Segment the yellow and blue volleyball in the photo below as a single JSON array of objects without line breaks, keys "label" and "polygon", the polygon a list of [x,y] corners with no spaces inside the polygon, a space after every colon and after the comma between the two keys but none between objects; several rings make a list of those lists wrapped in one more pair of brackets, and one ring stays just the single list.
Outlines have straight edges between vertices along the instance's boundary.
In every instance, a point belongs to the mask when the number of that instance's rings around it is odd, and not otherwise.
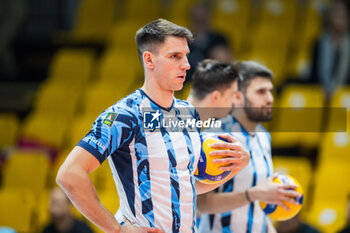
[{"label": "yellow and blue volleyball", "polygon": [[226,142],[225,140],[220,138],[214,134],[203,134],[200,136],[201,140],[201,152],[199,160],[195,174],[196,179],[203,183],[207,183],[211,184],[219,182],[228,177],[231,171],[223,171],[218,168],[223,166],[227,166],[230,164],[219,164],[213,163],[213,159],[221,158],[218,156],[213,157],[208,154],[212,151],[217,150],[211,147],[211,144],[221,142]]},{"label": "yellow and blue volleyball", "polygon": [[293,198],[297,201],[297,205],[289,203],[290,202],[282,202],[291,210],[287,211],[282,207],[276,204],[268,204],[264,202],[260,202],[260,205],[264,212],[272,219],[278,221],[283,221],[288,220],[292,218],[299,213],[302,207],[303,201],[303,197],[304,197],[302,188],[300,184],[297,180],[292,177],[288,175],[278,175],[278,176],[274,178],[273,182],[277,183],[288,184],[293,184],[298,186],[298,187],[294,189],[294,190],[303,195],[299,198]]}]

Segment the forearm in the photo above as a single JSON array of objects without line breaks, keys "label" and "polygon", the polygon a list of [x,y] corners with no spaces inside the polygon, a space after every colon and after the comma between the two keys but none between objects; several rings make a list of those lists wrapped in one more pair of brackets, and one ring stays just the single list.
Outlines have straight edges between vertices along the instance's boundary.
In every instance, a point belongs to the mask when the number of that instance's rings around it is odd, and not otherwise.
[{"label": "forearm", "polygon": [[198,210],[204,213],[209,213],[211,214],[227,212],[232,211],[232,209],[238,208],[248,204],[250,203],[247,199],[245,195],[245,192],[232,192],[224,193],[208,192],[210,193],[203,194],[198,196],[197,200],[197,204]]},{"label": "forearm", "polygon": [[87,173],[81,172],[78,170],[72,169],[68,169],[64,166],[62,166],[57,176],[56,180],[59,185],[66,193],[69,197],[76,208],[87,218],[94,223],[99,227],[105,232],[119,232],[121,227],[114,217],[102,204],[99,199],[96,191]]},{"label": "forearm", "polygon": [[219,187],[234,177],[241,169],[239,168],[232,170],[232,171],[229,176],[224,179],[221,181],[213,184],[209,184],[203,183],[197,180],[196,180],[195,184],[196,190],[197,195],[198,195],[209,192]]}]

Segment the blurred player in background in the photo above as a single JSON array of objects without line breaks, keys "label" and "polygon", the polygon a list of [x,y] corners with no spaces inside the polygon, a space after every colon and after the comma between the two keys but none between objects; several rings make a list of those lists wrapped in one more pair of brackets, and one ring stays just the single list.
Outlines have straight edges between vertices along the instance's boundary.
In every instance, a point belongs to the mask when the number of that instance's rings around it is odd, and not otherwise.
[{"label": "blurred player in background", "polygon": [[[202,121],[208,120],[210,118],[215,119],[224,118],[232,111],[233,103],[233,96],[237,90],[237,86],[238,74],[232,63],[224,62],[210,59],[206,59],[199,63],[192,77],[193,79],[193,83],[188,100],[196,109],[198,112]],[[242,149],[245,153],[242,155],[240,164],[235,169],[239,171],[244,167],[248,165],[250,156],[246,149]],[[243,146],[238,140],[235,144],[241,147]],[[213,148],[219,148],[215,144],[211,144]]]},{"label": "blurred player in background", "polygon": [[348,6],[345,0],[334,0],[325,14],[325,27],[319,38],[317,40],[314,46],[310,79],[309,82],[320,84],[323,88],[327,100],[330,100],[336,89],[346,84],[350,84],[350,70],[349,66],[350,62],[350,35],[349,31],[350,27],[350,15]]},{"label": "blurred player in background", "polygon": [[241,62],[236,65],[239,73],[238,90],[234,96],[234,108],[231,114],[222,120],[224,132],[229,132],[239,140],[250,152],[251,158],[248,166],[243,169],[237,175],[215,191],[198,196],[198,208],[202,214],[199,229],[199,233],[210,232],[275,232],[275,230],[265,214],[260,207],[258,201],[262,201],[270,203],[275,203],[287,208],[282,201],[288,201],[293,203],[296,202],[288,197],[299,197],[298,193],[289,189],[296,186],[277,184],[272,182],[273,172],[273,167],[271,157],[271,140],[270,135],[259,123],[271,120],[272,116],[272,109],[273,97],[271,92],[273,87],[272,81],[273,77],[272,72],[264,66],[254,62]]},{"label": "blurred player in background", "polygon": [[[145,78],[143,87],[116,103],[101,114],[94,123],[91,130],[78,144],[69,155],[61,167],[56,178],[58,184],[63,188],[79,211],[106,232],[195,232],[196,195],[215,189],[220,183],[212,185],[195,182],[194,174],[199,157],[200,147],[199,129],[195,127],[190,129],[185,128],[181,131],[174,132],[168,127],[151,128],[155,125],[158,126],[163,115],[172,115],[177,119],[182,118],[185,112],[189,118],[199,120],[199,115],[189,103],[174,98],[174,92],[182,89],[186,76],[186,72],[190,67],[187,57],[189,51],[188,42],[192,41],[192,33],[188,30],[161,18],[146,25],[136,33],[136,40],[140,59],[144,68]],[[102,204],[88,175],[96,169],[107,157],[110,165],[120,198],[120,208],[114,217]],[[221,147],[228,150],[219,150],[223,155],[231,157],[223,159],[231,165],[221,170],[232,170],[240,166],[242,156],[248,156],[248,152],[241,148],[237,149],[232,136],[226,134],[225,139],[230,142]]]},{"label": "blurred player in background", "polygon": [[87,224],[76,219],[73,215],[71,207],[72,207],[70,201],[64,192],[60,188],[56,187],[51,191],[50,195],[49,206],[49,210],[52,222],[50,223],[44,228],[43,233],[91,233],[93,232]]},{"label": "blurred player in background", "polygon": [[197,110],[202,120],[206,120],[210,118],[217,118],[217,119],[226,117],[232,110],[233,104],[233,96],[237,89],[237,84],[238,74],[232,63],[228,63],[210,59],[206,59],[199,63],[192,77],[193,83],[188,100]]}]

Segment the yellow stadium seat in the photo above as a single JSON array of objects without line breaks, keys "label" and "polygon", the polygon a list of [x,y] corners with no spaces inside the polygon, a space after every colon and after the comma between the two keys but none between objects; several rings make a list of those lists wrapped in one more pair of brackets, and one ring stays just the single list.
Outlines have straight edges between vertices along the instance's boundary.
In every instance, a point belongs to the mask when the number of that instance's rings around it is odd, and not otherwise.
[{"label": "yellow stadium seat", "polygon": [[350,186],[346,179],[348,176],[349,163],[345,163],[335,159],[326,163],[320,164],[315,174],[314,193],[311,208],[308,214],[308,221],[316,226],[324,232],[335,232],[345,225],[346,215],[346,205],[348,196],[350,192]]},{"label": "yellow stadium seat", "polygon": [[273,73],[274,74],[274,78],[273,82],[275,87],[277,87],[284,81],[285,75],[285,69],[287,54],[287,47],[283,47],[285,48],[276,49],[256,48],[252,48],[251,52],[242,57],[245,60],[252,60],[260,63],[264,65],[270,69]]},{"label": "yellow stadium seat", "polygon": [[248,24],[250,9],[250,1],[240,0],[220,0],[218,1],[213,1],[213,25],[215,29],[227,35],[233,47],[234,54],[239,57],[240,52],[242,51],[243,44],[246,40],[245,36]]},{"label": "yellow stadium seat", "polygon": [[58,149],[62,147],[64,143],[65,138],[69,124],[68,119],[62,119],[48,115],[42,114],[33,113],[27,117],[24,123],[19,136],[23,139],[27,139],[37,142],[42,145]]},{"label": "yellow stadium seat", "polygon": [[327,112],[328,114],[327,131],[334,132],[341,132],[347,130],[347,132],[350,132],[350,86],[344,86],[334,92],[336,93],[331,98],[330,108]]},{"label": "yellow stadium seat", "polygon": [[0,116],[0,131],[2,132],[0,135],[0,150],[6,147],[14,146],[16,144],[19,130],[20,123],[18,117],[13,113],[1,113]]},{"label": "yellow stadium seat", "polygon": [[300,182],[301,185],[304,192],[303,207],[303,213],[305,213],[309,207],[309,203],[312,198],[309,197],[310,191],[310,187],[313,177],[311,163],[307,158],[303,157],[278,156],[273,156],[274,171],[280,174],[290,175]]},{"label": "yellow stadium seat", "polygon": [[116,18],[115,12],[116,12],[116,0],[102,0],[98,1],[94,0],[85,0],[80,2],[80,5],[78,10],[77,17],[75,20],[75,25],[72,32],[70,39],[74,42],[83,42],[104,43],[107,36]]},{"label": "yellow stadium seat", "polygon": [[108,36],[107,42],[108,48],[108,49],[113,50],[121,51],[125,53],[130,53],[135,54],[136,57],[137,55],[137,48],[135,39],[136,31],[141,28],[145,24],[143,23],[128,21],[124,20],[113,25],[113,26]]},{"label": "yellow stadium seat", "polygon": [[187,27],[190,27],[190,12],[192,7],[196,4],[203,2],[203,0],[194,0],[190,1],[186,0],[177,0],[171,2],[170,10],[169,15],[169,20],[179,25]]},{"label": "yellow stadium seat", "polygon": [[57,84],[50,84],[44,83],[40,88],[36,96],[34,103],[33,102],[34,108],[34,112],[31,113],[47,115],[60,119],[63,118],[70,120],[76,111],[76,107],[80,92],[75,88],[70,87],[65,84],[55,85]]},{"label": "yellow stadium seat", "polygon": [[44,145],[58,149],[64,144],[67,131],[66,130],[70,125],[77,110],[78,101],[81,96],[81,88],[78,89],[63,83],[44,83],[38,92],[34,104],[34,110],[26,118],[20,133],[21,138],[32,140]]},{"label": "yellow stadium seat", "polygon": [[98,82],[93,83],[88,87],[87,94],[83,101],[83,112],[90,115],[94,115],[95,119],[101,112],[127,95],[134,91],[135,85],[139,83],[138,76],[140,72],[139,69],[142,67],[137,58],[137,56],[123,55],[112,52],[108,52],[101,60],[98,69]]},{"label": "yellow stadium seat", "polygon": [[83,113],[88,115],[92,117],[93,116],[95,117],[94,121],[102,112],[115,103],[120,100],[124,97],[130,92],[124,89],[126,88],[121,86],[120,89],[114,86],[109,86],[105,84],[101,83],[97,83],[96,85],[89,87],[88,91],[88,95],[84,98],[83,107]]},{"label": "yellow stadium seat", "polygon": [[316,148],[320,139],[320,133],[322,129],[323,108],[324,104],[323,90],[319,86],[307,85],[289,85],[282,91],[278,107],[274,111],[274,119],[271,136],[272,136],[272,145],[276,147],[288,147],[301,146],[309,148]]},{"label": "yellow stadium seat", "polygon": [[284,80],[286,73],[286,64],[291,38],[293,34],[297,8],[297,1],[281,0],[263,0],[261,6],[260,18],[258,21],[257,28],[253,30],[253,36],[251,38],[251,58],[262,60],[275,74],[275,80],[274,82],[275,86],[279,86]]},{"label": "yellow stadium seat", "polygon": [[97,74],[98,79],[105,84],[109,86],[114,86],[119,88],[116,90],[125,90],[129,91],[129,89],[134,82],[137,76],[138,71],[142,66],[139,61],[138,57],[134,52],[133,54],[127,53],[119,53],[115,51],[108,51],[101,59],[98,67]]},{"label": "yellow stadium seat", "polygon": [[155,20],[159,18],[161,13],[161,4],[160,0],[138,1],[140,0],[128,0],[126,3],[125,16],[125,20],[143,22],[143,24],[145,24],[151,21]]},{"label": "yellow stadium seat", "polygon": [[69,129],[68,136],[67,141],[68,139],[68,146],[69,148],[73,148],[90,130],[92,126],[92,125],[97,118],[98,117],[98,113],[94,114],[85,113],[81,113],[74,118],[78,119],[74,121]]},{"label": "yellow stadium seat", "polygon": [[5,189],[9,188],[23,190],[21,189],[30,190],[37,198],[43,190],[47,187],[49,167],[49,162],[47,153],[43,151],[26,150],[22,150],[16,149],[10,155],[9,159],[5,165],[3,176],[3,186]]},{"label": "yellow stadium seat", "polygon": [[317,200],[317,203],[314,203],[315,206],[312,209],[308,214],[307,221],[318,228],[321,232],[326,233],[334,233],[340,230],[345,227],[346,223],[346,210],[347,202],[343,200],[333,199],[335,200]]},{"label": "yellow stadium seat", "polygon": [[329,132],[324,134],[324,136],[320,144],[319,163],[321,165],[327,166],[326,165],[327,163],[331,161],[337,160],[349,165],[350,167],[350,132]]},{"label": "yellow stadium seat", "polygon": [[262,2],[261,11],[260,22],[258,30],[258,34],[262,32],[268,28],[272,31],[277,32],[279,36],[288,37],[292,34],[294,27],[295,20],[296,16],[297,6],[297,1],[281,0],[263,0]]},{"label": "yellow stadium seat", "polygon": [[31,192],[24,190],[1,189],[0,192],[0,226],[6,226],[11,227],[18,232],[35,232],[37,225],[36,213],[34,196]]},{"label": "yellow stadium seat", "polygon": [[65,48],[59,50],[54,56],[51,62],[49,70],[49,82],[59,83],[63,83],[68,88],[72,86],[75,88],[85,86],[87,82],[90,78],[92,73],[95,58],[95,54],[92,50],[86,49],[75,49]]}]

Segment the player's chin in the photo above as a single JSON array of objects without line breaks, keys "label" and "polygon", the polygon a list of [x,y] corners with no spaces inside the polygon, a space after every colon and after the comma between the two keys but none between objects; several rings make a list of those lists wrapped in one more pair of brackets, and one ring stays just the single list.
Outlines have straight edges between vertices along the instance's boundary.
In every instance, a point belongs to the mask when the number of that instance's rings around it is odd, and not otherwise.
[{"label": "player's chin", "polygon": [[179,83],[175,85],[174,86],[174,91],[179,91],[183,89],[183,83]]}]

